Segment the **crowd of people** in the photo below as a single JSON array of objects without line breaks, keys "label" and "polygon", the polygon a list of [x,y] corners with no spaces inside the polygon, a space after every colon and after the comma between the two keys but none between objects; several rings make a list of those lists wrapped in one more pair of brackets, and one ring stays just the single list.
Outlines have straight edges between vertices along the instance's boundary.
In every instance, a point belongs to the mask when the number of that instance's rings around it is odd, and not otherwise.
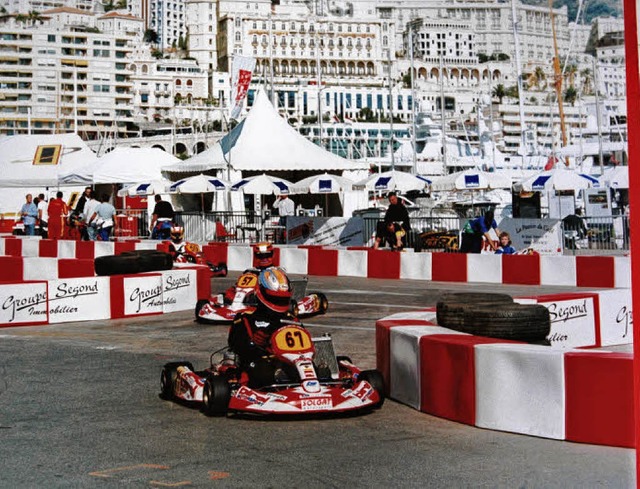
[{"label": "crowd of people", "polygon": [[97,197],[91,187],[87,187],[72,209],[63,199],[64,195],[62,191],[57,191],[56,196],[47,201],[43,192],[34,199],[31,193],[25,196],[26,202],[21,208],[20,215],[24,228],[24,234],[28,236],[36,235],[36,229],[43,238],[56,239],[96,240],[108,241],[118,229],[115,207],[109,203],[109,195],[105,194]]}]

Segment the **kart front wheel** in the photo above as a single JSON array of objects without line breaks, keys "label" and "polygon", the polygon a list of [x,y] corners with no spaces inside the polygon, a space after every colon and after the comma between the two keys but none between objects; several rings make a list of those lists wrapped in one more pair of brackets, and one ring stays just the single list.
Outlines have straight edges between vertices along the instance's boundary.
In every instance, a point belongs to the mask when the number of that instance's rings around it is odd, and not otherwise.
[{"label": "kart front wheel", "polygon": [[205,382],[203,389],[203,412],[208,416],[224,416],[228,413],[228,408],[231,395],[231,390],[227,381],[219,376],[210,376]]},{"label": "kart front wheel", "polygon": [[373,406],[375,410],[383,406],[385,395],[385,390],[384,379],[381,373],[377,370],[365,370],[360,373],[358,380],[362,381],[363,380],[368,382],[374,389],[378,393],[380,400]]},{"label": "kart front wheel", "polygon": [[193,371],[193,365],[189,362],[184,361],[182,362],[171,362],[164,365],[161,375],[161,399],[170,400],[174,398],[174,388],[177,377],[177,369],[181,366],[185,366]]}]

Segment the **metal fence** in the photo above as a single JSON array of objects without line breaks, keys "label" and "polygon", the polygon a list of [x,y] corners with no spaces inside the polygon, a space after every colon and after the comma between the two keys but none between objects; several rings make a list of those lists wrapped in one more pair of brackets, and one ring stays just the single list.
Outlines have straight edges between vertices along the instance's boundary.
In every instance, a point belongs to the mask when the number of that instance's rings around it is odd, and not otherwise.
[{"label": "metal fence", "polygon": [[[267,240],[281,244],[286,243],[286,234],[284,226],[279,225],[277,217],[266,217],[253,212],[176,212],[175,223],[184,227],[186,240],[196,242],[220,241],[237,242],[252,242]],[[565,254],[577,254],[619,251],[624,252],[629,250],[630,233],[628,216],[592,217],[582,218],[585,225],[584,230],[566,229],[562,221],[561,226]],[[429,232],[439,235],[457,236],[467,220],[456,217],[411,217],[412,232],[407,236],[407,247],[416,248],[416,239],[419,234]],[[129,209],[118,211],[119,230],[117,236],[121,238],[133,238],[144,239],[150,236],[148,212],[144,210],[134,210]],[[379,216],[363,216],[363,246],[372,244]]]}]

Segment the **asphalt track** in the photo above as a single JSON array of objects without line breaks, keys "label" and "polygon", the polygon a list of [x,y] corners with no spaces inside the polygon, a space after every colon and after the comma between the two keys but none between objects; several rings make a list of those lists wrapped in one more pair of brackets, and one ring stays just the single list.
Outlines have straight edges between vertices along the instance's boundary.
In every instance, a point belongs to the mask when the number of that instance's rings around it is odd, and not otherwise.
[{"label": "asphalt track", "polygon": [[[160,369],[167,360],[190,359],[198,369],[207,365],[210,352],[225,344],[227,327],[195,324],[191,311],[155,317],[0,329],[0,488],[66,487],[255,487],[304,488],[471,487],[543,488],[556,487],[635,487],[634,450],[563,442],[475,428],[426,415],[391,400],[373,414],[326,419],[280,420],[241,417],[207,418],[196,409],[158,399]],[[306,321],[313,334],[331,332],[337,353],[349,355],[360,367],[375,368],[374,320],[396,312],[433,305],[442,291],[488,291],[485,285],[326,277],[310,277],[309,290],[323,290],[331,301],[329,313]],[[572,290],[564,287],[491,286],[491,290],[520,295]],[[214,290],[222,290],[232,279],[214,279]]]}]

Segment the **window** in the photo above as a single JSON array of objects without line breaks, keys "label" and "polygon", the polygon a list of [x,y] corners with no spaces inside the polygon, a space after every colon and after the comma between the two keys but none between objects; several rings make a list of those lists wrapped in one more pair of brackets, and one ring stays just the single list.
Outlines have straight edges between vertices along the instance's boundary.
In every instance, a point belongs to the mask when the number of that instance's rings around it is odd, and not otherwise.
[{"label": "window", "polygon": [[56,36],[51,34],[47,36],[47,41],[50,42],[56,42]]},{"label": "window", "polygon": [[45,145],[41,146],[38,146],[32,163],[34,165],[57,165],[58,163],[61,150],[61,145]]}]

